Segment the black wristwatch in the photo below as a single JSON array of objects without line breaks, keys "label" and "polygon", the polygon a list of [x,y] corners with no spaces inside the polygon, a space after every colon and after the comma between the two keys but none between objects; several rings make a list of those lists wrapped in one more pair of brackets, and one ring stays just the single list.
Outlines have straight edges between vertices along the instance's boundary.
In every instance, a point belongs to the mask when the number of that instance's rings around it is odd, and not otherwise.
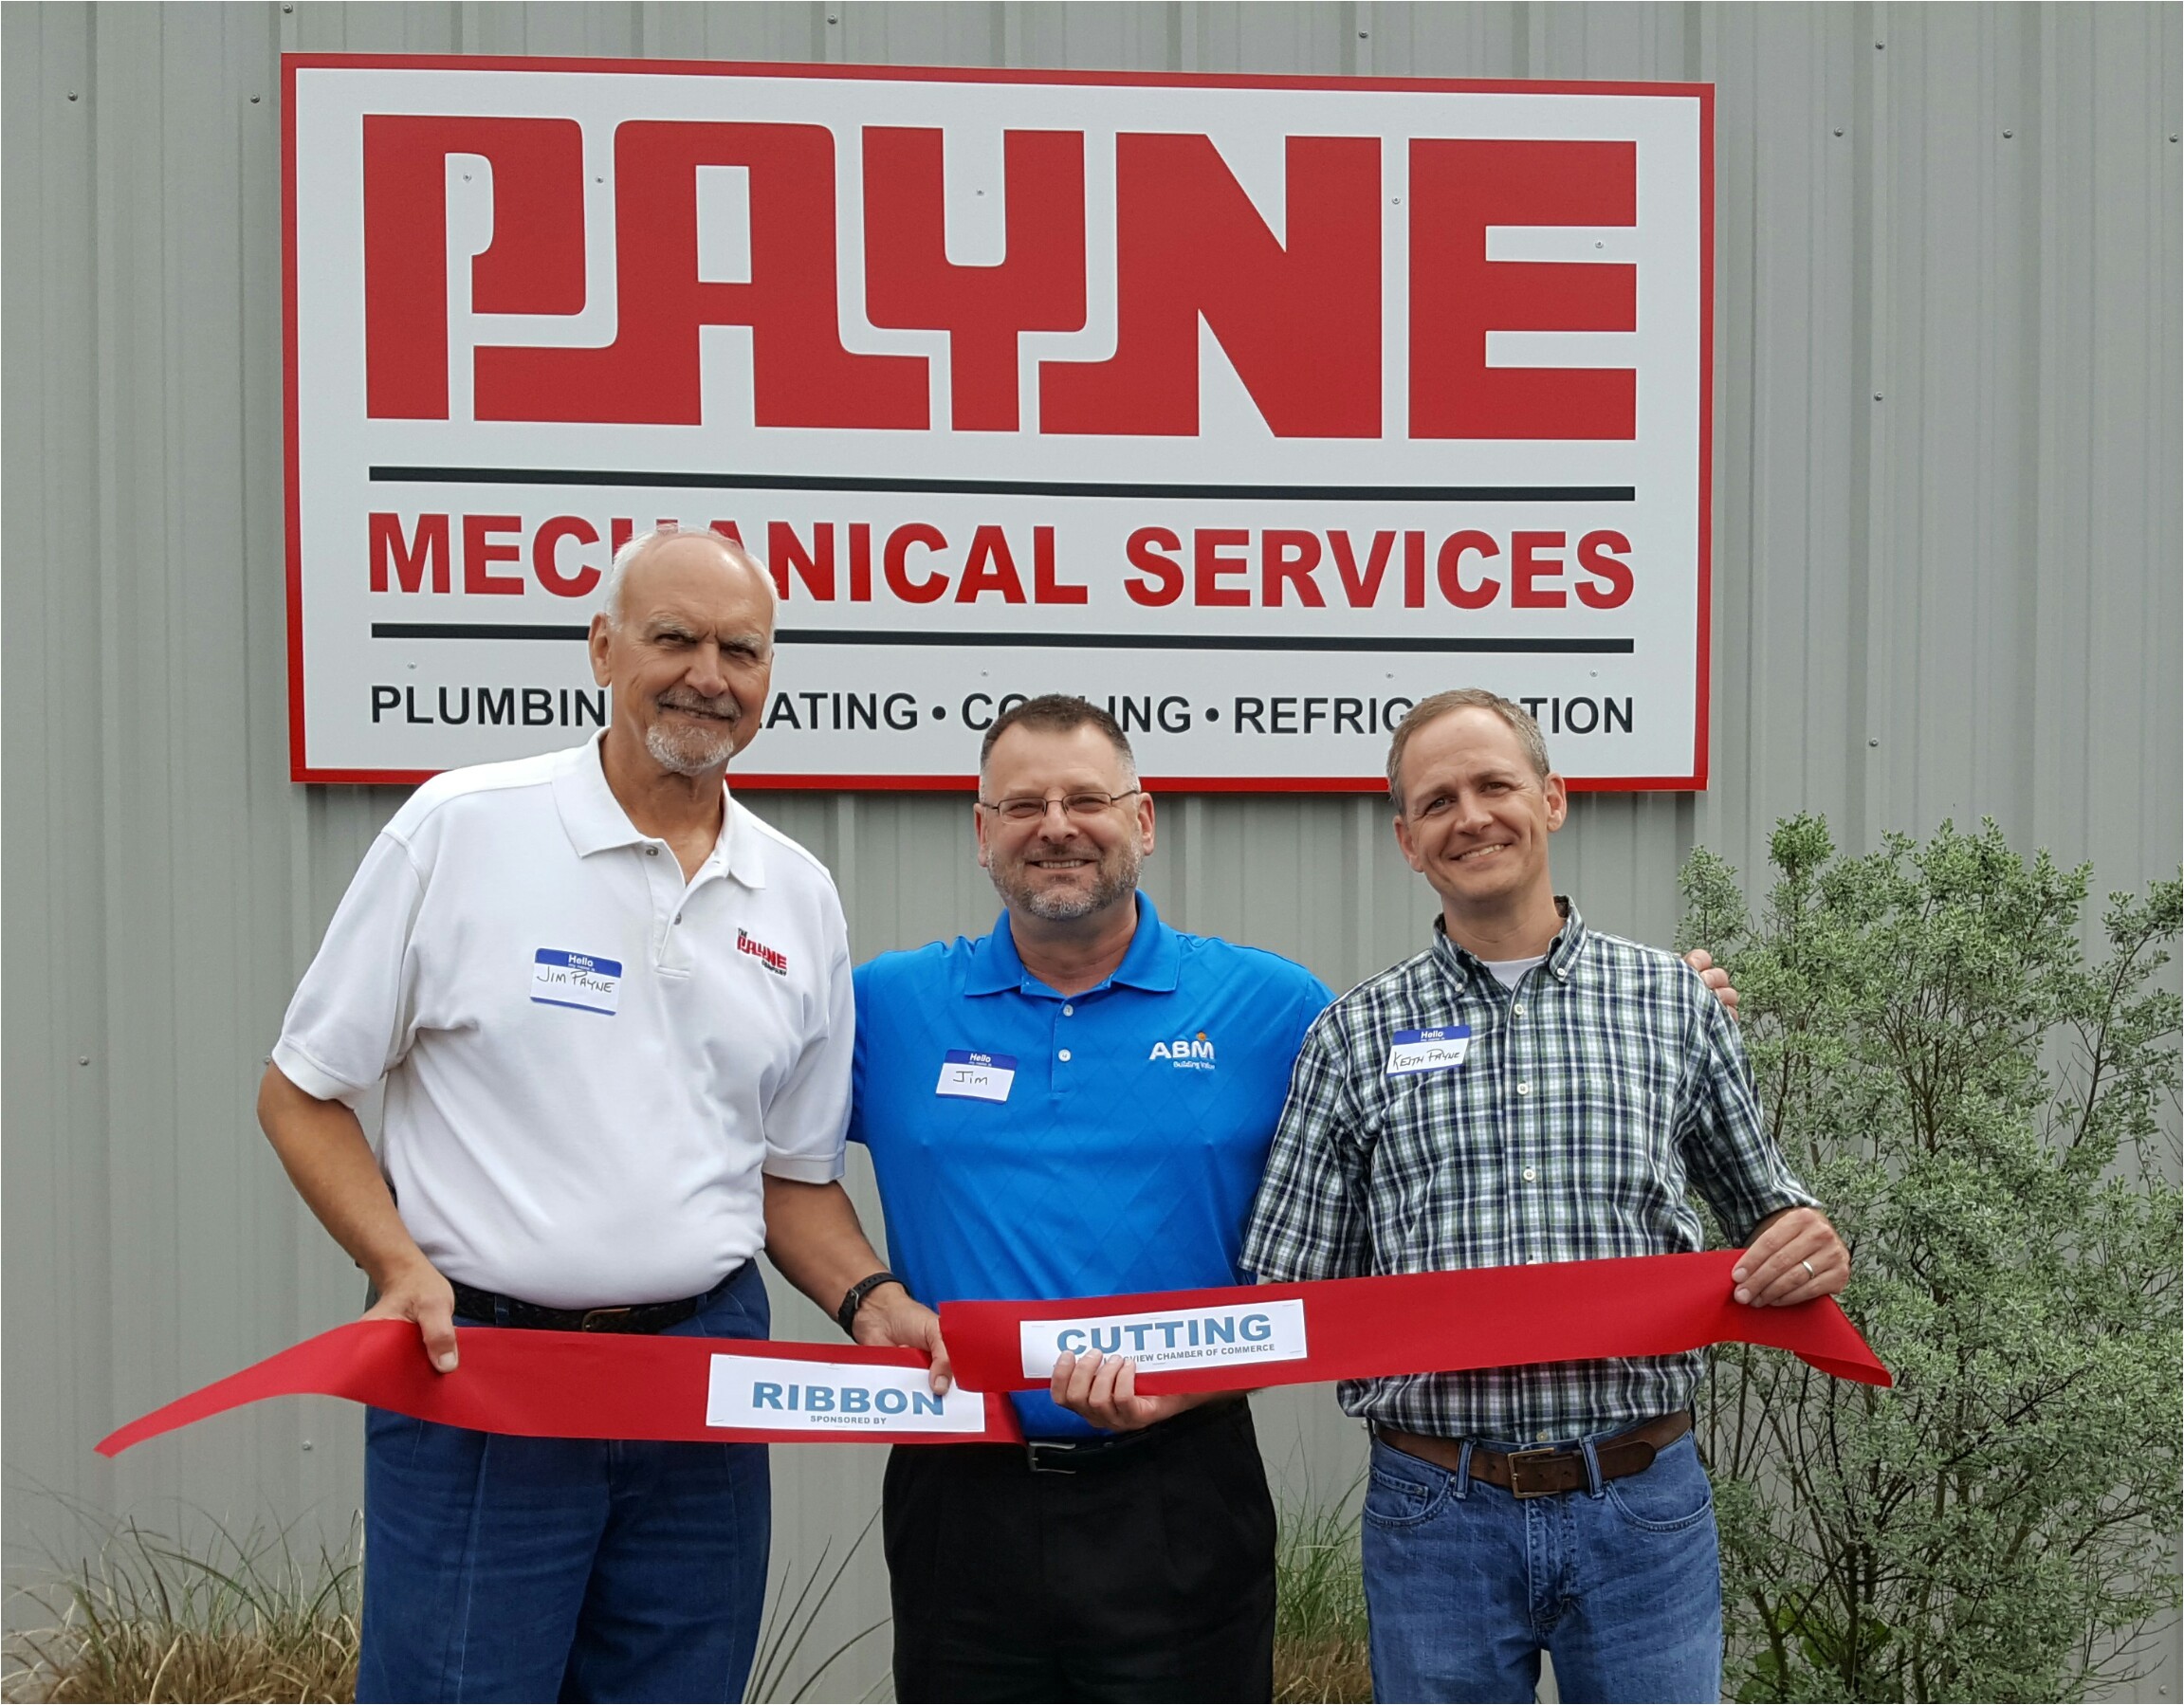
[{"label": "black wristwatch", "polygon": [[836,1311],[835,1318],[844,1333],[853,1337],[853,1325],[859,1309],[872,1292],[886,1284],[901,1284],[899,1277],[889,1271],[881,1270],[861,1280],[848,1291]]}]

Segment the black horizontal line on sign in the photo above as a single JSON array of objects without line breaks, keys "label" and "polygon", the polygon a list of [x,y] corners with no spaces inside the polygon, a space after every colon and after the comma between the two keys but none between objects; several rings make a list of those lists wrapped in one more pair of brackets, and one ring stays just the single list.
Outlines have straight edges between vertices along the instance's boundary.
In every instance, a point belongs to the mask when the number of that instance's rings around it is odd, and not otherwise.
[{"label": "black horizontal line on sign", "polygon": [[[1030,649],[1078,649],[1420,653],[1627,654],[1636,651],[1632,638],[1299,636],[1202,635],[787,629],[777,631],[777,641],[789,645],[917,647],[964,646]],[[589,630],[576,625],[375,622],[370,630],[375,639],[583,640]]]},{"label": "black horizontal line on sign", "polygon": [[527,485],[1030,496],[1075,498],[1236,499],[1260,501],[1487,502],[1636,502],[1634,486],[1317,486],[936,479],[757,473],[442,467],[379,464],[369,470],[375,483]]}]

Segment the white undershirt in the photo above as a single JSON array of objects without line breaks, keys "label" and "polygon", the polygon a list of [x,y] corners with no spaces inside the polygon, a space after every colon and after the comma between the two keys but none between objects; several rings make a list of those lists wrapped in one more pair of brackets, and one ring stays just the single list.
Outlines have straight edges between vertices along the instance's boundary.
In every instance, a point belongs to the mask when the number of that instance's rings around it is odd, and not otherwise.
[{"label": "white undershirt", "polygon": [[1498,981],[1507,988],[1514,990],[1527,971],[1544,962],[1547,955],[1541,954],[1529,957],[1503,961],[1481,961]]}]

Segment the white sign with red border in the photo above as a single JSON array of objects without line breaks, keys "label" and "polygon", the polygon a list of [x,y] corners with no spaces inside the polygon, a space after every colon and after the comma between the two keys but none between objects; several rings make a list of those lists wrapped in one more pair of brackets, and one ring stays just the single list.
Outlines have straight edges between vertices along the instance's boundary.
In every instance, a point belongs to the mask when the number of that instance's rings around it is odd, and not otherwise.
[{"label": "white sign with red border", "polygon": [[738,785],[930,787],[972,782],[979,731],[1017,696],[1070,690],[1113,707],[1150,782],[1202,790],[1373,789],[1402,712],[1432,690],[1484,685],[1534,707],[1558,767],[1577,787],[1700,789],[1706,779],[1713,95],[1708,85],[1332,80],[698,64],[289,55],[284,64],[291,768],[299,781],[394,781],[576,742],[609,714],[580,642],[614,547],[658,522],[732,528],[780,590],[778,658],[759,736],[730,772]]}]

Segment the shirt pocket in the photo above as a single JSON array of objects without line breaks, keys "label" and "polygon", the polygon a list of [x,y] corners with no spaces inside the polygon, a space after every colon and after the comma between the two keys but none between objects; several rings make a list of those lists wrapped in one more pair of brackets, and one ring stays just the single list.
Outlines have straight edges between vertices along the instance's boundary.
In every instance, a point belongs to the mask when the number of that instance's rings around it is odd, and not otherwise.
[{"label": "shirt pocket", "polygon": [[1664,1054],[1631,1049],[1586,1069],[1572,1089],[1573,1131],[1582,1145],[1580,1163],[1603,1199],[1627,1209],[1636,1224],[1653,1224],[1663,1210],[1673,1213],[1687,1192],[1686,1168],[1676,1138],[1679,1113],[1679,1076],[1676,1061]]}]

